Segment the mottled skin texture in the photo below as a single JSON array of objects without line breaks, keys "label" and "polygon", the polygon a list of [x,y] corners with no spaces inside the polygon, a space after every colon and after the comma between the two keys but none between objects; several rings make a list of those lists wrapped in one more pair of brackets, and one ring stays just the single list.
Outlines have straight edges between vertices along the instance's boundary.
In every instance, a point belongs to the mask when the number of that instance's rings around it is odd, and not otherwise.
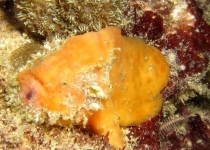
[{"label": "mottled skin texture", "polygon": [[136,38],[130,38],[121,36],[120,29],[113,27],[109,27],[97,32],[92,32],[70,38],[62,48],[50,55],[45,59],[37,64],[21,72],[18,77],[20,84],[20,93],[23,103],[28,104],[33,108],[42,107],[50,111],[73,116],[69,121],[73,124],[86,125],[85,120],[87,119],[87,126],[90,126],[95,133],[105,135],[107,134],[111,144],[120,148],[124,148],[123,136],[119,126],[130,126],[139,124],[155,116],[160,111],[162,104],[162,97],[160,92],[167,84],[169,76],[169,66],[165,59],[158,49],[147,45],[143,40]]}]

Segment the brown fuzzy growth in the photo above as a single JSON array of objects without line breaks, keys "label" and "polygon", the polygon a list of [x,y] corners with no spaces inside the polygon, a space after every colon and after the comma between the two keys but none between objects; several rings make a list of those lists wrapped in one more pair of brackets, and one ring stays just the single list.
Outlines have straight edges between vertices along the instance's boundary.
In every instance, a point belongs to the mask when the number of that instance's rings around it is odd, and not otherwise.
[{"label": "brown fuzzy growth", "polygon": [[26,1],[17,0],[15,3],[15,13],[17,18],[29,32],[36,34],[41,35],[47,38],[51,36],[65,37],[77,34],[81,34],[88,31],[97,31],[108,26],[119,26],[121,22],[122,18],[122,11],[124,6],[124,0],[106,0],[102,1],[88,0],[49,0],[45,1],[41,0],[24,0]]}]

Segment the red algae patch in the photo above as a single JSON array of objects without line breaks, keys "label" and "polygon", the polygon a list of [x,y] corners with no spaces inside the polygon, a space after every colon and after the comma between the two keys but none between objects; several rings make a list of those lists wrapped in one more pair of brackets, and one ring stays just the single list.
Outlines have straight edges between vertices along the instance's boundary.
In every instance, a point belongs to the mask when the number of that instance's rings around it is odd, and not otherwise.
[{"label": "red algae patch", "polygon": [[61,119],[58,118],[57,123],[62,124],[68,124],[88,126],[96,133],[100,135],[107,135],[111,144],[118,148],[124,148],[124,144],[123,137],[120,126],[130,126],[142,123],[157,115],[161,108],[162,104],[162,97],[160,92],[167,84],[169,76],[169,66],[165,59],[159,50],[154,47],[147,45],[143,40],[136,38],[130,38],[121,36],[120,29],[113,27],[109,27],[96,32],[90,32],[80,36],[72,36],[61,49],[56,51],[35,65],[19,73],[18,78],[20,85],[20,96],[24,105],[29,105],[31,109],[39,109],[43,108],[50,112],[60,114],[66,116]]}]

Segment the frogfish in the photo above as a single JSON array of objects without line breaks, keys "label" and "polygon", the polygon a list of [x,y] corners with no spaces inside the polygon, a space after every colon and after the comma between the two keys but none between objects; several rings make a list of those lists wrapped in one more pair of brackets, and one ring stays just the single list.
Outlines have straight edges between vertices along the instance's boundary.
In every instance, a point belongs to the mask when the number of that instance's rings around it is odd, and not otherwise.
[{"label": "frogfish", "polygon": [[84,34],[71,37],[67,41],[60,49],[54,52],[39,62],[28,68],[22,71],[18,75],[18,79],[20,87],[20,97],[23,104],[32,108],[44,108],[51,112],[62,114],[69,117],[57,120],[61,124],[66,124],[79,125],[91,128],[94,133],[100,135],[108,135],[109,143],[117,148],[123,148],[125,144],[121,127],[125,127],[138,125],[157,115],[161,109],[162,103],[162,96],[160,92],[167,84],[169,77],[169,66],[165,58],[157,48],[148,45],[141,39],[133,37],[125,37],[121,35],[121,29],[114,27],[108,27],[96,32],[89,32]]}]

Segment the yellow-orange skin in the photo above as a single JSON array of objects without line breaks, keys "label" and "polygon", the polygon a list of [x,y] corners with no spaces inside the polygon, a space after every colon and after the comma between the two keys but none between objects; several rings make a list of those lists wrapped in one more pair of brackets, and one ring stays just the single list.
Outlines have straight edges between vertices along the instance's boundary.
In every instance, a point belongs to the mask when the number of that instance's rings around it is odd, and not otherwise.
[{"label": "yellow-orange skin", "polygon": [[[43,107],[48,109],[49,111],[70,114],[74,113],[72,107],[78,107],[85,103],[86,99],[98,99],[101,103],[99,109],[95,109],[80,108],[79,110],[88,120],[86,125],[91,127],[94,133],[106,135],[109,131],[109,137],[110,143],[119,148],[124,146],[123,136],[119,126],[129,126],[139,124],[155,116],[160,111],[162,103],[162,98],[160,92],[167,84],[169,76],[169,66],[165,59],[158,49],[147,45],[142,39],[125,37],[121,36],[120,29],[113,27],[109,27],[96,32],[90,32],[80,36],[75,36],[69,39],[63,47],[32,67],[20,72],[18,78],[20,85],[20,94],[22,101],[26,104],[30,103],[31,107]],[[64,102],[65,98],[70,96],[71,105]],[[94,92],[93,86],[97,86],[100,90]],[[80,123],[71,120],[72,124]],[[94,95],[87,92],[92,90]]]}]

